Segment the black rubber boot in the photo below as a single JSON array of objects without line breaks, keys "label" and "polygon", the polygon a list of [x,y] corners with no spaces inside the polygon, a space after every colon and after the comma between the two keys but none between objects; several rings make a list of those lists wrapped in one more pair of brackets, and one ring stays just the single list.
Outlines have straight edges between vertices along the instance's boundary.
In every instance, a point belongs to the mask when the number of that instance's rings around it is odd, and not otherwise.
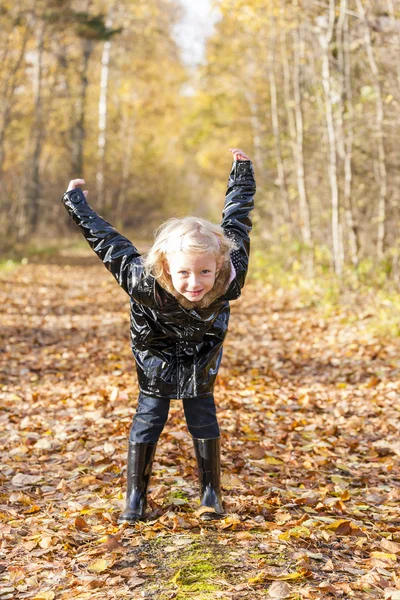
[{"label": "black rubber boot", "polygon": [[144,520],[144,517],[147,504],[147,491],[152,470],[152,466],[156,449],[157,443],[135,443],[129,442],[128,453],[127,476],[127,483],[126,504],[125,509],[118,519],[118,524],[127,523],[134,523],[140,520]]},{"label": "black rubber boot", "polygon": [[205,439],[192,438],[196,456],[198,470],[200,493],[200,506],[206,506],[215,510],[203,513],[200,517],[201,520],[211,520],[220,519],[225,516],[222,503],[220,483],[220,437]]}]

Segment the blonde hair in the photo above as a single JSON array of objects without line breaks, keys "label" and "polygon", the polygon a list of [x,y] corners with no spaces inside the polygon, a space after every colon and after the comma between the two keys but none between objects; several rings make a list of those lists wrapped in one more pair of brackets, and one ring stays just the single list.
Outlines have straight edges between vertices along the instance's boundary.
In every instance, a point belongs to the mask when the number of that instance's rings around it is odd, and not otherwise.
[{"label": "blonde hair", "polygon": [[159,226],[155,232],[155,240],[153,246],[142,258],[146,276],[151,274],[157,279],[165,278],[164,266],[167,253],[182,251],[188,254],[211,252],[218,263],[227,258],[232,251],[238,249],[237,243],[232,239],[225,236],[222,227],[199,217],[184,217],[182,218],[171,218]]}]

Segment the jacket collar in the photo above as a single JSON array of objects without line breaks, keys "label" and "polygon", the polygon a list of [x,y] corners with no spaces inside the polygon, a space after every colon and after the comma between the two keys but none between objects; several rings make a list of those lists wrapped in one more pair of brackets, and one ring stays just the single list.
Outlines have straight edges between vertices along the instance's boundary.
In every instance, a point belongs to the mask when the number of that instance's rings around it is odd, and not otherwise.
[{"label": "jacket collar", "polygon": [[161,287],[174,296],[181,305],[188,310],[206,308],[226,292],[235,274],[233,265],[231,263],[230,257],[228,254],[216,278],[213,288],[208,292],[204,296],[199,302],[193,302],[189,300],[175,289],[169,276],[166,272],[162,277],[157,280]]}]

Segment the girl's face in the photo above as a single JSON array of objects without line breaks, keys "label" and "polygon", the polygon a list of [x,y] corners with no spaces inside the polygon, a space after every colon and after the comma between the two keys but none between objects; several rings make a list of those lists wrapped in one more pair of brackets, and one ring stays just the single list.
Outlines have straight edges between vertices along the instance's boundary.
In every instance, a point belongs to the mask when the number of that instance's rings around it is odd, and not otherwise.
[{"label": "girl's face", "polygon": [[193,302],[201,300],[206,293],[211,290],[215,282],[218,266],[217,262],[212,253],[192,254],[180,251],[167,254],[167,272],[170,274],[174,288],[187,299]]}]

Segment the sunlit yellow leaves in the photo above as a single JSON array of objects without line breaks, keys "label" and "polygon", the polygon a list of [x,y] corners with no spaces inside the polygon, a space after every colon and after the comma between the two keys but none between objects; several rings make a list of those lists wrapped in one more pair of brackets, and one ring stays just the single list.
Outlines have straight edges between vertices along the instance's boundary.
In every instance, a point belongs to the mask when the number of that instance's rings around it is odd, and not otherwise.
[{"label": "sunlit yellow leaves", "polygon": [[87,567],[87,569],[91,572],[97,573],[101,573],[105,571],[110,568],[110,567],[113,563],[113,561],[104,559],[102,557],[91,562]]},{"label": "sunlit yellow leaves", "polygon": [[346,501],[350,500],[351,496],[348,490],[347,489],[342,493],[341,498],[341,500],[345,502]]},{"label": "sunlit yellow leaves", "polygon": [[286,541],[292,538],[309,538],[311,532],[309,531],[311,530],[306,527],[301,525],[293,528],[279,535],[278,538],[282,540]]},{"label": "sunlit yellow leaves", "polygon": [[33,599],[31,600],[54,600],[54,599],[56,596],[55,592],[51,591],[43,591],[38,593],[33,597]]},{"label": "sunlit yellow leaves", "polygon": [[268,456],[263,459],[266,464],[271,465],[283,465],[284,463],[285,462],[281,459],[277,458],[273,456]]},{"label": "sunlit yellow leaves", "polygon": [[373,551],[372,553],[371,551],[371,557],[380,559],[381,560],[392,561],[396,561],[397,559],[396,555],[394,554],[386,553],[377,551]]},{"label": "sunlit yellow leaves", "polygon": [[33,504],[31,507],[23,512],[28,515],[30,514],[33,514],[39,512],[41,509],[39,505]]},{"label": "sunlit yellow leaves", "polygon": [[340,519],[335,521],[332,523],[326,526],[327,529],[333,531],[338,535],[347,536],[363,536],[367,535],[359,527],[352,522],[344,519]]},{"label": "sunlit yellow leaves", "polygon": [[250,585],[261,583],[268,580],[279,581],[292,581],[302,579],[311,575],[310,571],[306,569],[299,569],[301,570],[289,573],[276,574],[268,571],[262,571],[254,577],[247,580]]}]

